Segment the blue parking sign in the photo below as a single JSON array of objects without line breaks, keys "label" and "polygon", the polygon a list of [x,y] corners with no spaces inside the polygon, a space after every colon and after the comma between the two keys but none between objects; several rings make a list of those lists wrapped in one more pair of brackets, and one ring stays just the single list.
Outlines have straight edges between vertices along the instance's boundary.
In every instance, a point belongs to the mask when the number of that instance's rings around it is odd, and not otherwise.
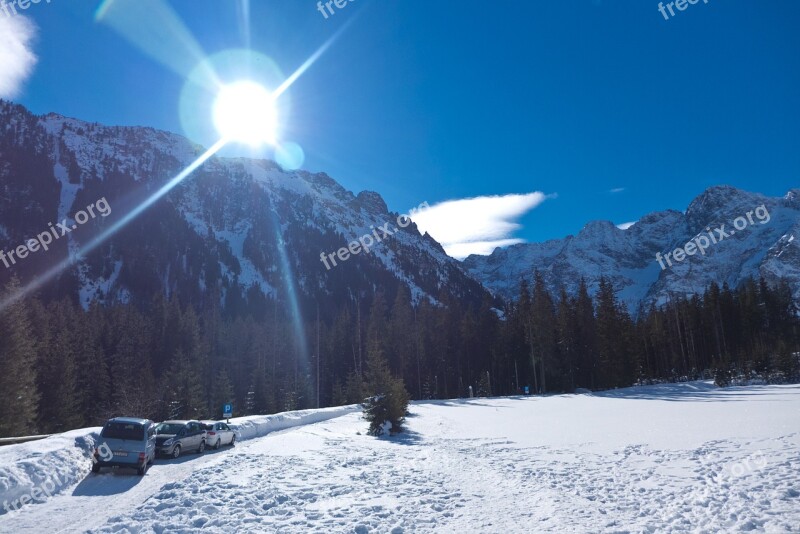
[{"label": "blue parking sign", "polygon": [[223,407],[223,418],[228,418],[232,417],[233,408],[232,410],[232,404],[225,404]]}]

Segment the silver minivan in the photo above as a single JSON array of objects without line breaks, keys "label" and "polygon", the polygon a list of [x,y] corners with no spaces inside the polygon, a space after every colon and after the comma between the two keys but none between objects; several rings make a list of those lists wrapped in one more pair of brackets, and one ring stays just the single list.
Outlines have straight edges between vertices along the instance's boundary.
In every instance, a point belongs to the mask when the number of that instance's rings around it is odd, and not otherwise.
[{"label": "silver minivan", "polygon": [[147,472],[148,466],[153,463],[156,453],[156,440],[155,425],[153,421],[146,419],[123,417],[117,417],[107,421],[100,434],[100,439],[94,452],[92,472],[98,473],[102,467],[119,467],[136,469],[139,476],[143,476]]},{"label": "silver minivan", "polygon": [[167,456],[176,459],[185,451],[194,450],[202,454],[206,445],[206,431],[202,423],[196,420],[170,420],[158,424],[155,429],[156,433],[156,447],[158,455]]}]

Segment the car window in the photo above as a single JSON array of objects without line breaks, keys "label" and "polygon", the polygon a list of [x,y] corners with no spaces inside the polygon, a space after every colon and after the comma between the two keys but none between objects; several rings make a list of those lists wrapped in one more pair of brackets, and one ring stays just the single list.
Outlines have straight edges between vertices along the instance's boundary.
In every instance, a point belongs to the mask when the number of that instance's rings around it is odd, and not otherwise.
[{"label": "car window", "polygon": [[109,422],[104,427],[101,433],[101,437],[108,439],[117,439],[142,441],[144,438],[144,429],[142,425],[133,423]]},{"label": "car window", "polygon": [[170,424],[162,423],[156,426],[156,433],[159,434],[173,435],[176,434],[185,428],[183,424]]},{"label": "car window", "polygon": [[221,430],[229,430],[229,428],[226,424],[222,423],[220,425]]}]

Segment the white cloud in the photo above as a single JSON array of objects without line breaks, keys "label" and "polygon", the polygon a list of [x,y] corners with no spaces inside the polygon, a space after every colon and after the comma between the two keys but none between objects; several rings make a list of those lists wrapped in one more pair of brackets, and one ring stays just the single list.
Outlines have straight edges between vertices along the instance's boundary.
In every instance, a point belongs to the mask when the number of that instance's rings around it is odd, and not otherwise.
[{"label": "white cloud", "polygon": [[453,257],[462,259],[471,254],[488,255],[497,247],[504,247],[524,241],[510,236],[522,226],[516,222],[521,216],[538,206],[547,199],[556,197],[539,192],[534,192],[526,194],[515,194],[500,196],[487,196],[445,201],[423,209],[412,211],[411,218],[417,225],[421,232],[427,232],[442,245],[447,253]]},{"label": "white cloud", "polygon": [[609,190],[609,193],[615,194],[620,193],[625,191],[627,189],[624,187],[618,187]]},{"label": "white cloud", "polygon": [[16,97],[19,93],[23,84],[31,73],[36,62],[37,58],[31,49],[31,42],[36,34],[36,28],[29,20],[20,15],[7,16],[0,11],[0,98],[10,99]]},{"label": "white cloud", "polygon": [[622,230],[626,230],[635,224],[638,221],[631,221],[633,222],[628,222],[617,225],[617,229],[618,228]]}]

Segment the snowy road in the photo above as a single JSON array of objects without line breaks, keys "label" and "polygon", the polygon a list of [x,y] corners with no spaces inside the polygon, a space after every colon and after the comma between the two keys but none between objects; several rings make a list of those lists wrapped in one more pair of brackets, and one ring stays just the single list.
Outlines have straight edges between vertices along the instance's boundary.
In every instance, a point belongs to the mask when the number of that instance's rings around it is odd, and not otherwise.
[{"label": "snowy road", "polygon": [[[800,385],[716,389],[700,383],[622,390],[598,395],[569,395],[541,398],[476,400],[415,404],[408,422],[410,430],[400,438],[377,439],[363,435],[365,423],[354,414],[269,435],[225,451],[156,466],[143,480],[112,475],[88,478],[65,496],[27,509],[5,523],[0,516],[0,531],[42,531],[44,526],[61,526],[96,532],[378,532],[800,532]],[[81,517],[90,510],[94,517]]]},{"label": "snowy road", "polygon": [[0,517],[0,532],[82,532],[103,525],[110,517],[127,512],[142,504],[165,485],[173,481],[191,478],[194,472],[200,471],[235,454],[235,450],[224,448],[217,451],[209,451],[200,456],[196,454],[188,454],[176,460],[159,459],[149,470],[145,477],[139,477],[131,470],[110,472],[106,471],[98,475],[87,474],[87,477],[65,495],[56,497],[44,504],[29,506],[19,514]]}]

